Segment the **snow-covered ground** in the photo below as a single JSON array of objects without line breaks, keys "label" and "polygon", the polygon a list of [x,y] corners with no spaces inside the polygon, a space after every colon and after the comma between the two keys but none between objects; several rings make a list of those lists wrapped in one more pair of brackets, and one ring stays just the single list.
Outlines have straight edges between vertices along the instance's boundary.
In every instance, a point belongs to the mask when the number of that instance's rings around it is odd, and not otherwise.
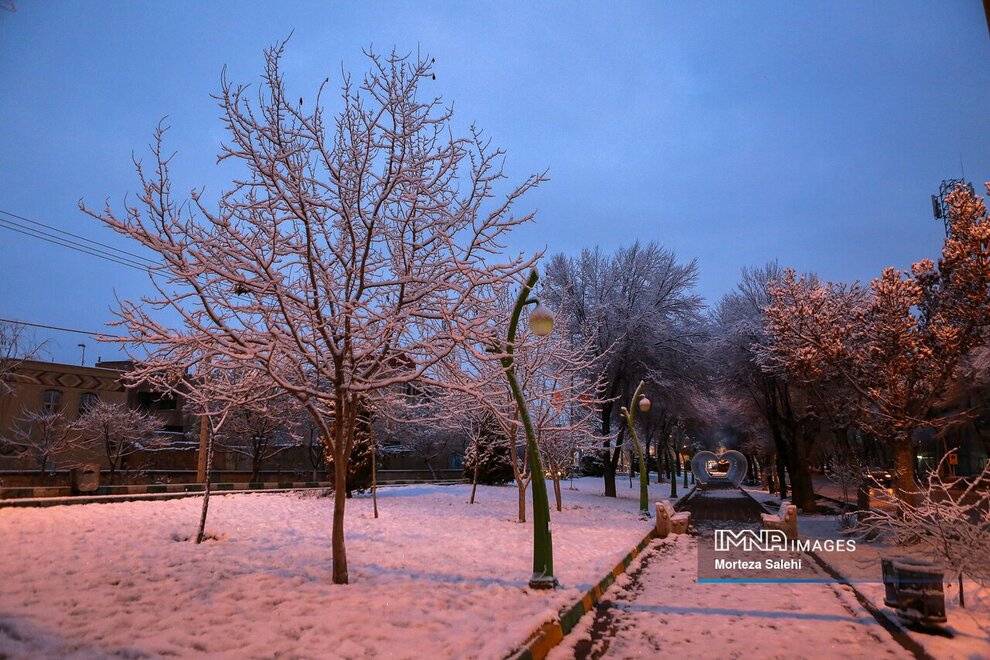
[{"label": "snow-covered ground", "polygon": [[[951,638],[909,630],[905,631],[932,656],[941,659],[953,659],[990,658],[990,587],[984,587],[971,580],[966,580],[964,585],[967,607],[960,608],[958,602],[958,588],[955,582],[944,584],[947,621],[946,627],[955,636]],[[878,542],[867,543],[859,541],[855,553],[829,553],[826,558],[831,567],[853,583],[858,591],[871,601],[873,605],[891,615],[892,620],[896,620],[891,610],[884,605],[884,586],[881,580],[880,558],[890,556],[912,556],[911,548],[899,548]],[[839,515],[811,515],[799,514],[799,532],[802,537],[824,539],[848,538],[842,535]],[[779,504],[779,498],[769,495],[766,491],[748,489],[751,495],[771,508]],[[831,484],[833,491],[826,493],[833,497],[838,486]],[[920,556],[917,558],[930,560],[933,558]],[[820,485],[816,480],[816,493]]]},{"label": "snow-covered ground", "polygon": [[610,618],[594,629],[595,611],[585,616],[549,657],[553,660],[572,658],[578,646],[607,658],[829,658],[893,658],[910,657],[856,601],[852,594],[839,585],[807,583],[782,584],[778,583],[697,584],[697,538],[681,535],[653,541],[648,551],[641,554],[604,597],[611,601]]},{"label": "snow-covered ground", "polygon": [[[964,586],[967,605],[965,609],[958,607],[958,586],[953,581],[944,585],[947,622],[946,628],[955,636],[951,638],[909,630],[911,637],[922,645],[928,653],[940,660],[982,658],[990,658],[990,589],[970,580],[966,580]],[[830,566],[855,584],[856,588],[876,606],[892,614],[883,604],[885,588],[881,580],[880,558],[891,556],[912,556],[911,548],[901,548],[878,542],[858,542],[854,553],[830,553],[827,558]],[[842,537],[838,516],[811,516],[799,515],[799,528],[802,536],[825,539]],[[922,559],[932,560],[934,558],[917,556]]]},{"label": "snow-covered ground", "polygon": [[[479,487],[478,504],[467,505],[470,486],[437,486],[382,489],[379,495],[380,519],[373,519],[368,495],[349,500],[346,526],[350,585],[331,584],[330,539],[331,499],[295,494],[248,494],[213,497],[207,530],[219,538],[199,546],[178,539],[193,535],[199,514],[200,498],[176,500],[0,510],[3,559],[0,563],[0,658],[196,655],[245,658],[283,656],[304,658],[419,657],[500,657],[598,581],[650,530],[637,513],[638,489],[620,483],[618,499],[602,497],[601,479],[582,479],[570,491],[564,482],[564,511],[551,513],[556,573],[563,587],[553,592],[531,592],[526,586],[532,568],[532,525],[515,523],[516,488]],[[650,486],[654,499],[669,494],[669,484]]]}]

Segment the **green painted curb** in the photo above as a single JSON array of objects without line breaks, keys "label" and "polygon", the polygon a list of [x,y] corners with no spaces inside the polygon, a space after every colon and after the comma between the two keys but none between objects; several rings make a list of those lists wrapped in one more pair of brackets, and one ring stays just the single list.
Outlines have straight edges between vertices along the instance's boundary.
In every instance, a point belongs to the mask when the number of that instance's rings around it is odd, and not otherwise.
[{"label": "green painted curb", "polygon": [[593,610],[600,601],[605,591],[615,580],[648,545],[655,536],[655,526],[630,552],[625,555],[615,567],[598,582],[596,586],[582,596],[580,600],[560,610],[557,620],[545,623],[535,630],[521,647],[514,650],[506,657],[512,660],[542,660],[566,635],[570,633],[584,615]]},{"label": "green painted curb", "polygon": [[[545,623],[532,633],[522,645],[515,648],[505,658],[513,660],[543,660],[552,648],[561,642],[563,637],[570,633],[584,615],[592,611],[600,601],[604,593],[619,575],[623,574],[635,558],[644,551],[656,536],[655,524],[648,534],[607,574],[590,590],[583,595],[578,601],[560,611],[556,620]],[[675,508],[689,498],[695,489],[693,488],[675,501]]]}]

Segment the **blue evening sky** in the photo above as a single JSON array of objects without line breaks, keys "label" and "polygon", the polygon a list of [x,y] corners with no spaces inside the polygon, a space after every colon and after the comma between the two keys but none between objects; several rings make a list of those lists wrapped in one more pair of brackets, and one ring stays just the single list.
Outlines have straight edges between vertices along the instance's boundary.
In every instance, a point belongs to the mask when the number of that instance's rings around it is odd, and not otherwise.
[{"label": "blue evening sky", "polygon": [[[201,184],[216,192],[225,181],[213,162],[223,132],[212,99],[224,64],[235,81],[256,82],[262,69],[262,49],[295,30],[284,61],[291,92],[309,98],[325,76],[339,82],[341,69],[363,72],[362,48],[427,51],[437,59],[435,91],[454,104],[458,126],[475,122],[508,152],[507,171],[515,180],[548,167],[551,180],[522,204],[538,210],[537,222],[514,235],[512,248],[572,253],[596,244],[610,250],[636,239],[655,240],[700,264],[699,293],[712,303],[737,282],[741,268],[774,260],[833,279],[870,279],[888,264],[904,268],[917,259],[938,254],[942,229],[932,216],[929,198],[942,180],[964,174],[977,185],[990,178],[990,39],[979,0],[928,2],[270,2],[79,2],[16,0],[16,11],[0,13],[0,208],[124,249],[127,242],[76,210],[79,198],[99,207],[107,196],[118,209],[125,194],[137,190],[130,152],[143,155],[157,121],[168,114],[178,190]],[[148,289],[143,275],[133,270],[0,229],[0,317],[85,329],[103,329],[115,296],[133,298]],[[87,361],[114,356],[116,350],[78,335],[38,332],[51,339],[49,358],[77,363],[80,340],[88,344]]]}]

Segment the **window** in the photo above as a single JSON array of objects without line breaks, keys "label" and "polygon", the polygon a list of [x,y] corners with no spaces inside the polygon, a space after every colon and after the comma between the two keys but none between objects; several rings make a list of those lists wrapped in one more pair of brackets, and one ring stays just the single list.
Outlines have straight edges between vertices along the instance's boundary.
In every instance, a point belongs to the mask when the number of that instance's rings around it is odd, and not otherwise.
[{"label": "window", "polygon": [[138,406],[145,411],[156,410],[169,411],[178,409],[177,400],[169,394],[162,394],[151,392],[138,392]]},{"label": "window", "polygon": [[99,398],[97,394],[90,392],[85,392],[80,394],[79,401],[79,415],[82,415],[89,411],[99,400]]},{"label": "window", "polygon": [[58,412],[61,406],[62,398],[62,392],[54,389],[49,389],[44,392],[42,400],[42,412],[49,413]]}]

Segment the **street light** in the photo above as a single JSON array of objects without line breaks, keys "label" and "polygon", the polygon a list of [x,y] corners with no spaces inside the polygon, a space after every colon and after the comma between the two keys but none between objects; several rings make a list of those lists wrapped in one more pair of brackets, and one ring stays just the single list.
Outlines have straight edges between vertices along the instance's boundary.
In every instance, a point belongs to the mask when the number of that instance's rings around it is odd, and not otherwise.
[{"label": "street light", "polygon": [[528,585],[535,589],[552,589],[558,585],[553,568],[552,543],[548,497],[545,477],[532,423],[523,392],[516,378],[514,366],[514,343],[519,320],[522,310],[526,305],[535,304],[536,308],[529,314],[529,328],[537,336],[547,336],[553,329],[553,314],[537,300],[528,298],[538,279],[538,271],[534,268],[520,291],[510,320],[504,353],[501,362],[511,389],[526,434],[533,492],[534,549],[533,556],[533,572]]},{"label": "street light", "polygon": [[640,510],[642,515],[649,517],[648,473],[646,469],[646,461],[635,429],[633,411],[636,406],[644,413],[650,410],[651,402],[641,393],[645,383],[641,380],[633,395],[629,408],[621,407],[620,412],[625,418],[639,458],[640,480]]},{"label": "street light", "polygon": [[536,336],[541,337],[549,335],[554,330],[554,318],[552,312],[541,303],[537,302],[537,306],[529,313],[529,328]]}]

